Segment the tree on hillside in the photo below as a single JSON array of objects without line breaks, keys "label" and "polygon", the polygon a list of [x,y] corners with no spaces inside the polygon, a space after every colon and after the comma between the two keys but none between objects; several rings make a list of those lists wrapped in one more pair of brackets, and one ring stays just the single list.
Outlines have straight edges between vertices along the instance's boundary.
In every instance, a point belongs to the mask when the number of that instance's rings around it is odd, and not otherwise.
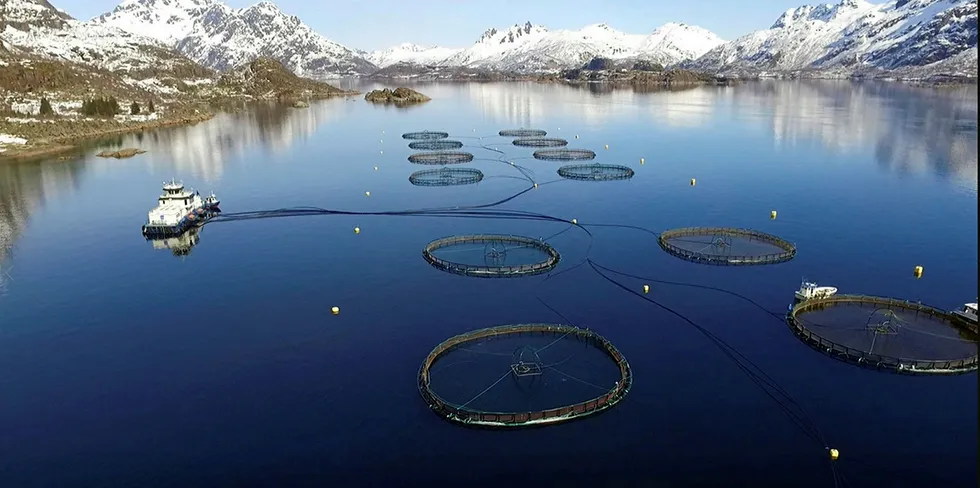
[{"label": "tree on hillside", "polygon": [[140,114],[140,105],[135,101],[133,101],[130,107],[131,116],[132,115],[136,115]]},{"label": "tree on hillside", "polygon": [[118,101],[112,96],[86,100],[83,101],[81,112],[85,115],[90,116],[96,116],[111,117],[119,113],[120,110]]},{"label": "tree on hillside", "polygon": [[50,116],[54,115],[54,111],[48,99],[43,97],[42,97],[40,101],[39,115],[44,116]]},{"label": "tree on hillside", "polygon": [[148,113],[154,113],[155,111],[155,107],[153,102],[151,98],[148,103],[147,108]]}]

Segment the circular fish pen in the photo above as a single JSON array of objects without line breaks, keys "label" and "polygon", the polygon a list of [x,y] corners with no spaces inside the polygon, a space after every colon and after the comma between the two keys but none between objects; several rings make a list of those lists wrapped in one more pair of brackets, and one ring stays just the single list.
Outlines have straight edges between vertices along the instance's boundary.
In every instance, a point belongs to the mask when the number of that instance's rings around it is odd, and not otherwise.
[{"label": "circular fish pen", "polygon": [[415,150],[432,151],[451,150],[463,148],[463,143],[459,141],[444,139],[434,139],[430,140],[419,140],[409,143],[408,148]]},{"label": "circular fish pen", "polygon": [[677,257],[701,264],[722,265],[758,265],[782,263],[793,258],[796,253],[796,245],[775,236],[749,229],[718,227],[693,227],[668,230],[660,234],[657,241],[665,251]]},{"label": "circular fish pen", "polygon": [[542,240],[523,236],[484,234],[479,235],[451,236],[431,241],[423,250],[423,257],[430,264],[439,269],[450,273],[474,277],[518,277],[545,273],[555,268],[561,259],[558,251]]},{"label": "circular fish pen", "polygon": [[449,137],[449,134],[447,132],[437,131],[421,131],[419,132],[409,132],[402,135],[403,139],[412,140],[430,140],[445,139]]},{"label": "circular fish pen", "polygon": [[519,138],[512,141],[512,144],[516,146],[529,147],[562,147],[568,145],[568,141],[564,139],[558,138],[532,137],[530,138]]},{"label": "circular fish pen", "polygon": [[468,426],[498,428],[515,428],[555,424],[585,417],[605,411],[622,400],[632,386],[632,373],[627,360],[609,341],[592,331],[572,326],[555,324],[523,324],[499,326],[472,331],[451,338],[441,343],[428,354],[418,372],[418,387],[420,394],[432,410],[444,419]]},{"label": "circular fish pen", "polygon": [[590,150],[580,149],[544,149],[535,151],[532,155],[535,159],[544,160],[569,161],[572,160],[590,160],[595,159],[596,153]]},{"label": "circular fish pen", "polygon": [[587,181],[603,181],[629,179],[634,176],[634,171],[630,168],[625,166],[604,164],[594,163],[596,164],[579,164],[567,165],[560,167],[557,171],[558,175],[564,178],[569,179]]},{"label": "circular fish pen", "polygon": [[536,129],[506,129],[498,132],[498,135],[504,137],[543,137],[547,135],[547,131]]},{"label": "circular fish pen", "polygon": [[421,170],[413,173],[409,176],[409,180],[413,185],[420,186],[452,186],[478,183],[484,178],[484,174],[480,170],[471,168],[439,168],[441,169]]},{"label": "circular fish pen", "polygon": [[894,299],[859,295],[836,295],[830,297],[803,301],[792,307],[787,318],[794,333],[808,345],[837,359],[871,368],[907,374],[932,375],[968,373],[977,370],[978,360],[977,334],[960,326],[951,313],[917,303]]},{"label": "circular fish pen", "polygon": [[474,155],[467,152],[444,151],[438,152],[425,152],[415,153],[408,156],[408,161],[417,164],[435,165],[456,164],[465,163],[473,161]]}]

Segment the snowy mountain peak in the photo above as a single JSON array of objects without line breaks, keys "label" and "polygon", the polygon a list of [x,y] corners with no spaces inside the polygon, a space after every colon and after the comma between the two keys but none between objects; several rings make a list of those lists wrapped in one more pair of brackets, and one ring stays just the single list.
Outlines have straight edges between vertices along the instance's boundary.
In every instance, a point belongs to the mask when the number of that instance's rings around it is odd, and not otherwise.
[{"label": "snowy mountain peak", "polygon": [[477,42],[487,44],[504,44],[508,43],[513,44],[536,34],[548,33],[546,27],[535,25],[528,21],[524,24],[516,24],[503,31],[499,31],[495,28],[488,29]]},{"label": "snowy mountain peak", "polygon": [[272,2],[263,1],[245,8],[235,9],[217,0],[128,0],[113,11],[98,17],[93,21],[154,38],[212,69],[225,70],[247,63],[259,57],[269,57],[279,61],[293,72],[302,76],[317,76],[324,77],[349,74],[367,74],[375,71],[376,67],[364,58],[364,54],[327,39],[311,29],[297,17],[284,12]]},{"label": "snowy mountain peak", "polygon": [[46,0],[0,0],[0,34],[3,28],[8,25],[20,30],[28,30],[35,27],[62,28],[67,20],[73,20],[71,16],[55,8]]},{"label": "snowy mountain peak", "polygon": [[852,73],[871,73],[881,70],[906,70],[940,63],[956,58],[955,62],[944,64],[954,72],[976,72],[976,66],[968,66],[968,51],[977,49],[977,5],[975,0],[892,0],[879,4],[871,4],[864,0],[843,0],[833,5],[804,6],[786,11],[769,29],[751,33],[713,49],[687,67],[712,71],[761,71],[832,70],[844,75]]},{"label": "snowy mountain peak", "polygon": [[[193,31],[195,20],[210,8],[216,5],[221,5],[215,0],[127,0],[110,12],[93,19],[94,23],[101,23],[148,36],[166,44],[174,44],[188,35]],[[138,28],[127,28],[133,26]]]},{"label": "snowy mountain peak", "polygon": [[783,13],[770,28],[780,28],[787,27],[802,21],[811,21],[830,22],[838,19],[847,18],[853,18],[855,13],[864,13],[875,8],[875,5],[869,3],[863,0],[841,0],[839,4],[806,5],[791,9]]},{"label": "snowy mountain peak", "polygon": [[712,33],[697,27],[680,24],[666,24],[650,35],[628,34],[617,30],[605,23],[592,24],[577,30],[561,30],[549,31],[546,27],[528,23],[513,26],[503,31],[492,29],[486,31],[477,43],[439,63],[444,66],[456,66],[518,72],[531,72],[550,71],[581,66],[596,57],[615,59],[638,58],[667,65],[694,58],[724,42]]},{"label": "snowy mountain peak", "polygon": [[407,63],[423,65],[435,64],[456,54],[462,50],[432,46],[422,46],[411,43],[403,43],[388,49],[375,51],[367,55],[367,59],[380,68],[384,68],[391,65],[399,63]]}]

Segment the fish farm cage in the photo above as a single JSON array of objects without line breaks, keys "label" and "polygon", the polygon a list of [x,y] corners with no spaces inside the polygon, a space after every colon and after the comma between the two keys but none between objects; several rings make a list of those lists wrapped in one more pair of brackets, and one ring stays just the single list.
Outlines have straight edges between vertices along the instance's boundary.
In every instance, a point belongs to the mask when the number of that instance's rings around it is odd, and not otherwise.
[{"label": "fish farm cage", "polygon": [[721,265],[760,265],[782,263],[790,260],[796,255],[796,245],[778,237],[755,230],[723,227],[692,227],[667,230],[660,234],[657,241],[665,251],[677,257],[700,264]]},{"label": "fish farm cage", "polygon": [[409,132],[402,135],[403,139],[412,140],[432,140],[445,139],[449,137],[449,134],[447,132],[435,131],[421,131],[419,132]]},{"label": "fish farm cage", "polygon": [[575,160],[590,160],[595,159],[596,155],[594,151],[582,149],[544,149],[535,151],[532,155],[535,159],[544,160],[566,161]]},{"label": "fish farm cage", "polygon": [[431,151],[452,150],[462,148],[464,144],[460,141],[444,139],[433,139],[431,140],[419,140],[409,143],[408,148],[415,150]]},{"label": "fish farm cage", "polygon": [[473,161],[474,155],[468,152],[446,151],[440,151],[438,152],[425,152],[415,153],[408,156],[408,161],[417,164],[435,165],[456,164],[465,163]]},{"label": "fish farm cage", "polygon": [[484,174],[480,170],[471,168],[439,168],[441,169],[421,170],[413,173],[409,176],[409,180],[413,185],[420,186],[452,186],[478,183],[484,178]]},{"label": "fish farm cage", "polygon": [[786,320],[798,338],[815,349],[839,360],[875,369],[904,374],[923,375],[946,375],[967,373],[978,369],[977,334],[963,326],[951,313],[918,303],[895,299],[860,295],[835,295],[829,297],[802,301],[792,307]]},{"label": "fish farm cage", "polygon": [[568,141],[564,139],[558,138],[533,137],[531,138],[519,138],[512,141],[512,144],[516,146],[529,147],[562,147],[568,145]]},{"label": "fish farm cage", "polygon": [[443,419],[466,426],[504,429],[551,425],[582,418],[605,411],[622,401],[631,388],[633,378],[629,363],[611,342],[590,330],[567,325],[551,324],[521,324],[492,327],[468,332],[451,338],[436,346],[427,356],[419,369],[417,385],[421,396],[431,409]]},{"label": "fish farm cage", "polygon": [[480,234],[476,235],[452,236],[434,240],[423,248],[423,257],[433,267],[450,273],[473,277],[519,277],[545,273],[555,268],[560,260],[560,255],[556,249],[542,240],[528,237],[511,235]]},{"label": "fish farm cage", "polygon": [[536,129],[506,129],[498,132],[498,135],[504,137],[543,137],[547,135],[547,131]]},{"label": "fish farm cage", "polygon": [[601,181],[631,179],[634,175],[634,170],[626,166],[595,163],[596,164],[579,164],[567,165],[560,167],[557,171],[558,175],[564,178],[568,179],[588,181]]}]

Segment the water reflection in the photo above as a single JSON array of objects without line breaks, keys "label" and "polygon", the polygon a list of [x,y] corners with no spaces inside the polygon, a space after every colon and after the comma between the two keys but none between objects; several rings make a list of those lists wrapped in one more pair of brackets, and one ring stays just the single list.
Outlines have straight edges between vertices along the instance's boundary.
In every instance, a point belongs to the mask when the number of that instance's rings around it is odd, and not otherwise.
[{"label": "water reflection", "polygon": [[155,250],[169,249],[174,256],[184,257],[191,253],[192,248],[198,244],[200,240],[200,234],[204,227],[192,227],[182,234],[178,236],[154,239],[147,239]]},{"label": "water reflection", "polygon": [[528,127],[543,126],[557,119],[581,121],[590,126],[600,126],[619,116],[633,116],[638,112],[648,115],[651,123],[686,128],[700,127],[719,117],[732,117],[728,124],[756,123],[770,126],[776,148],[818,142],[834,153],[847,154],[869,151],[881,167],[902,172],[933,172],[976,190],[977,184],[977,93],[974,86],[938,89],[917,87],[896,83],[853,83],[845,81],[782,81],[770,80],[731,86],[682,87],[667,89],[663,87],[598,84],[565,85],[561,84],[512,84],[494,83],[466,85],[461,91],[489,121],[502,127]]},{"label": "water reflection", "polygon": [[977,189],[977,93],[974,86],[945,89],[922,88],[896,83],[802,82],[767,81],[742,85],[732,89],[733,113],[748,118],[769,118],[776,145],[795,145],[813,140],[819,141],[829,150],[840,153],[850,153],[872,148],[875,160],[881,167],[902,172],[918,172],[931,171]]},{"label": "water reflection", "polygon": [[[0,266],[6,261],[18,238],[26,228],[32,214],[51,201],[70,194],[77,188],[80,176],[85,169],[85,164],[78,162],[60,162],[54,161],[46,163],[33,162],[29,163],[0,163]],[[4,268],[0,268],[0,274],[6,275]]]},{"label": "water reflection", "polygon": [[210,121],[192,125],[134,134],[109,143],[110,146],[134,145],[149,151],[140,158],[155,169],[161,168],[184,177],[189,175],[212,184],[220,181],[228,160],[242,155],[251,150],[259,149],[279,153],[288,149],[297,142],[308,140],[321,124],[336,117],[341,112],[355,109],[341,98],[311,104],[310,108],[292,108],[286,105],[273,103],[256,103],[238,106],[236,112],[222,112]]}]

